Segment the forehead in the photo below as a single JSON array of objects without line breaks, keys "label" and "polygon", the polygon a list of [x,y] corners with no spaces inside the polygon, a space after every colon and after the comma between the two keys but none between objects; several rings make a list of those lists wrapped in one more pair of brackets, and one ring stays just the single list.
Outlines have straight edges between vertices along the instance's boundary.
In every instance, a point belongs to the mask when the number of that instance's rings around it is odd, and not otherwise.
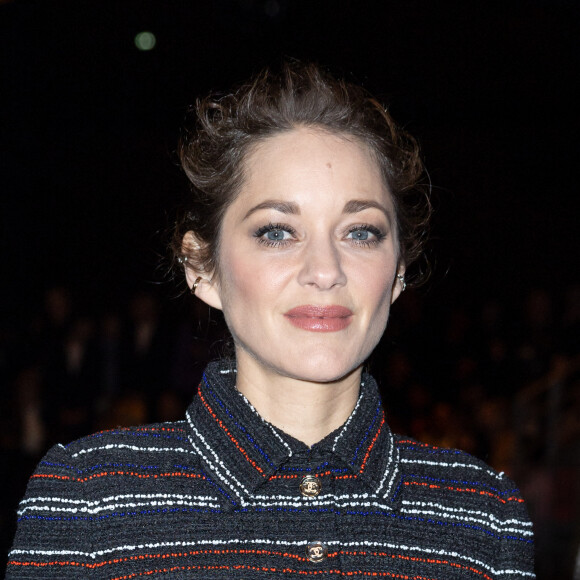
[{"label": "forehead", "polygon": [[338,202],[350,198],[374,199],[392,207],[392,200],[379,165],[367,145],[351,136],[333,134],[321,129],[301,127],[268,138],[254,146],[246,157],[244,165],[244,177],[240,193],[240,197],[268,197],[283,195],[291,195],[299,201],[314,203],[330,193]]}]

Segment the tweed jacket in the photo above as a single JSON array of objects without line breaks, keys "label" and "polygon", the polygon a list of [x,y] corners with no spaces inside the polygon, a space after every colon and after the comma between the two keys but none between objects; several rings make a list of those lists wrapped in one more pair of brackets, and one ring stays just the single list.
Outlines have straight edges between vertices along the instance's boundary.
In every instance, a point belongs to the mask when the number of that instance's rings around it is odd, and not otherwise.
[{"label": "tweed jacket", "polygon": [[8,565],[7,579],[35,578],[49,579],[218,578],[260,579],[283,577],[308,578],[341,576],[428,579],[534,579],[532,529],[521,498],[510,479],[463,452],[429,446],[405,437],[393,435],[387,426],[376,384],[369,375],[363,376],[358,402],[348,421],[340,428],[310,448],[265,422],[235,387],[235,372],[216,362],[208,367],[184,421],[101,432],[49,451],[32,476],[18,511],[18,528]]}]

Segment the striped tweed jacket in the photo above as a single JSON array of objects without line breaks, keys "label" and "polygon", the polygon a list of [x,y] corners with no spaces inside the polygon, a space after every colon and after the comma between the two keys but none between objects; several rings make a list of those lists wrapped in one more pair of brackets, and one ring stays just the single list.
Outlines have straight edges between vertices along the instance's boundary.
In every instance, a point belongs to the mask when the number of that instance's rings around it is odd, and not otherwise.
[{"label": "striped tweed jacket", "polygon": [[32,476],[18,512],[18,529],[8,565],[7,579],[36,578],[48,579],[219,578],[260,579],[281,577],[310,578],[329,576],[403,578],[425,580],[534,578],[532,529],[520,496],[510,480],[464,452],[433,447],[390,433],[374,380],[364,375],[358,403],[347,423],[311,448],[266,423],[234,386],[234,373],[218,363],[209,366],[184,421],[102,432],[50,450]]}]

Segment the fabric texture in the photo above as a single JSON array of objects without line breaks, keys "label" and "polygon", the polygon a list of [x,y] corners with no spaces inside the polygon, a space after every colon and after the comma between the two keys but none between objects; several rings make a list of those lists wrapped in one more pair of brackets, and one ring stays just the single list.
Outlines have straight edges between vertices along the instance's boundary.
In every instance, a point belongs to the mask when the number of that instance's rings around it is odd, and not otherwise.
[{"label": "fabric texture", "polygon": [[[370,376],[364,374],[358,402],[347,423],[311,448],[266,423],[235,388],[235,372],[222,363],[209,365],[185,421],[101,432],[50,450],[32,476],[18,512],[18,529],[8,563],[7,579],[36,578],[132,579],[144,577],[261,579],[265,578],[339,576],[427,579],[533,579],[533,531],[522,500],[512,481],[464,452],[434,447],[392,433],[387,426],[376,384]],[[313,498],[303,494],[299,486],[306,475],[314,476],[321,492]]]}]

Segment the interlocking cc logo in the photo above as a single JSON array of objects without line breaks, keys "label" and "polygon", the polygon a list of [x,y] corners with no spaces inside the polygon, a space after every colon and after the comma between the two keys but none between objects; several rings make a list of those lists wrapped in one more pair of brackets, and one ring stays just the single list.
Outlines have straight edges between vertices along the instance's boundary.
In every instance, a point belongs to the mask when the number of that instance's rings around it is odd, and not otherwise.
[{"label": "interlocking cc logo", "polygon": [[328,553],[328,547],[321,542],[312,542],[307,545],[306,549],[306,553],[307,557],[311,562],[316,563],[323,561],[327,557]]}]

